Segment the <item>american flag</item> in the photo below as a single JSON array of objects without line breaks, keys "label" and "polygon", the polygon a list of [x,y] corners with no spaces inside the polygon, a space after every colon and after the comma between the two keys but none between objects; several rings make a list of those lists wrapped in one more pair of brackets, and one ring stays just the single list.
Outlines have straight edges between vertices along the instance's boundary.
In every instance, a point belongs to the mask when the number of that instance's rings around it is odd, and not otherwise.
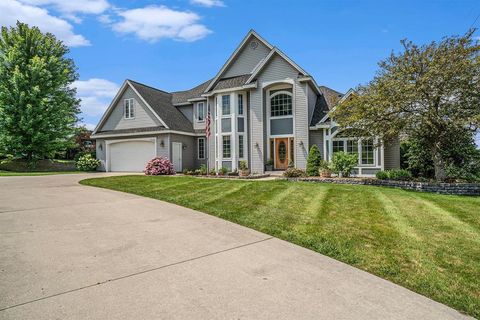
[{"label": "american flag", "polygon": [[211,120],[210,109],[207,114],[206,123],[206,134],[207,140],[210,136],[211,132],[210,128]]}]

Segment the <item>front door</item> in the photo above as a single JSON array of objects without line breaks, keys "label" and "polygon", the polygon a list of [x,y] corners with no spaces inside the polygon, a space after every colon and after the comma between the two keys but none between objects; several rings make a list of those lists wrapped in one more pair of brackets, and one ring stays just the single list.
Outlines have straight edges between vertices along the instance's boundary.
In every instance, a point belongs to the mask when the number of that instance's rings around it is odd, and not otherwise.
[{"label": "front door", "polygon": [[280,170],[284,170],[288,168],[288,138],[276,138],[275,141],[275,169]]},{"label": "front door", "polygon": [[176,142],[172,142],[172,161],[174,168],[175,171],[179,173],[180,172],[182,172],[182,143]]}]

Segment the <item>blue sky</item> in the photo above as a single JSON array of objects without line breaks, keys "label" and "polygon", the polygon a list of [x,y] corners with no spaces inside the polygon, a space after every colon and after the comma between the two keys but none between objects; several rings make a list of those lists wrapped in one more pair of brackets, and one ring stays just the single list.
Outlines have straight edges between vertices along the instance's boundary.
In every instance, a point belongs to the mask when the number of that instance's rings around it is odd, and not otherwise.
[{"label": "blue sky", "polygon": [[479,28],[480,18],[474,23],[480,12],[480,0],[452,1],[254,1],[222,0],[182,0],[160,1],[90,0],[78,1],[56,0],[0,0],[0,25],[11,25],[18,19],[54,33],[71,47],[71,57],[75,60],[80,76],[78,91],[83,100],[83,121],[91,127],[96,123],[124,79],[129,78],[169,91],[188,89],[214,76],[251,27],[273,44],[277,46],[313,76],[319,84],[344,92],[360,83],[364,83],[371,79],[377,67],[377,62],[387,56],[392,50],[399,51],[399,39],[408,38],[417,43],[424,43],[454,34],[462,34],[473,25]]}]

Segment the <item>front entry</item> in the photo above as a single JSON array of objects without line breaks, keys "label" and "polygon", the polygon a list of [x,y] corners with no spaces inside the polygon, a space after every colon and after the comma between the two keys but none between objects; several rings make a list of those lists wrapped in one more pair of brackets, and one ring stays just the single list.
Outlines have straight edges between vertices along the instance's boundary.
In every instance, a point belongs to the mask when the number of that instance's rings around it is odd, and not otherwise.
[{"label": "front entry", "polygon": [[182,172],[182,143],[178,142],[172,142],[172,163],[175,171],[178,172]]},{"label": "front entry", "polygon": [[288,154],[289,154],[288,150],[289,146],[289,139],[287,138],[276,138],[275,141],[275,155],[274,168],[277,170],[286,170],[288,167],[289,159]]}]

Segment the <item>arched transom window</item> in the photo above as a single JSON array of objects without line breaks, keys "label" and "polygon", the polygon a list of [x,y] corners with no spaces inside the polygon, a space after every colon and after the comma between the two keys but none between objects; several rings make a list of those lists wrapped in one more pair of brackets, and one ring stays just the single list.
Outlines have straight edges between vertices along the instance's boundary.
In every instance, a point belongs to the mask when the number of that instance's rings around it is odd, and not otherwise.
[{"label": "arched transom window", "polygon": [[283,91],[275,93],[270,97],[271,117],[288,116],[292,115],[292,96],[289,92]]}]

